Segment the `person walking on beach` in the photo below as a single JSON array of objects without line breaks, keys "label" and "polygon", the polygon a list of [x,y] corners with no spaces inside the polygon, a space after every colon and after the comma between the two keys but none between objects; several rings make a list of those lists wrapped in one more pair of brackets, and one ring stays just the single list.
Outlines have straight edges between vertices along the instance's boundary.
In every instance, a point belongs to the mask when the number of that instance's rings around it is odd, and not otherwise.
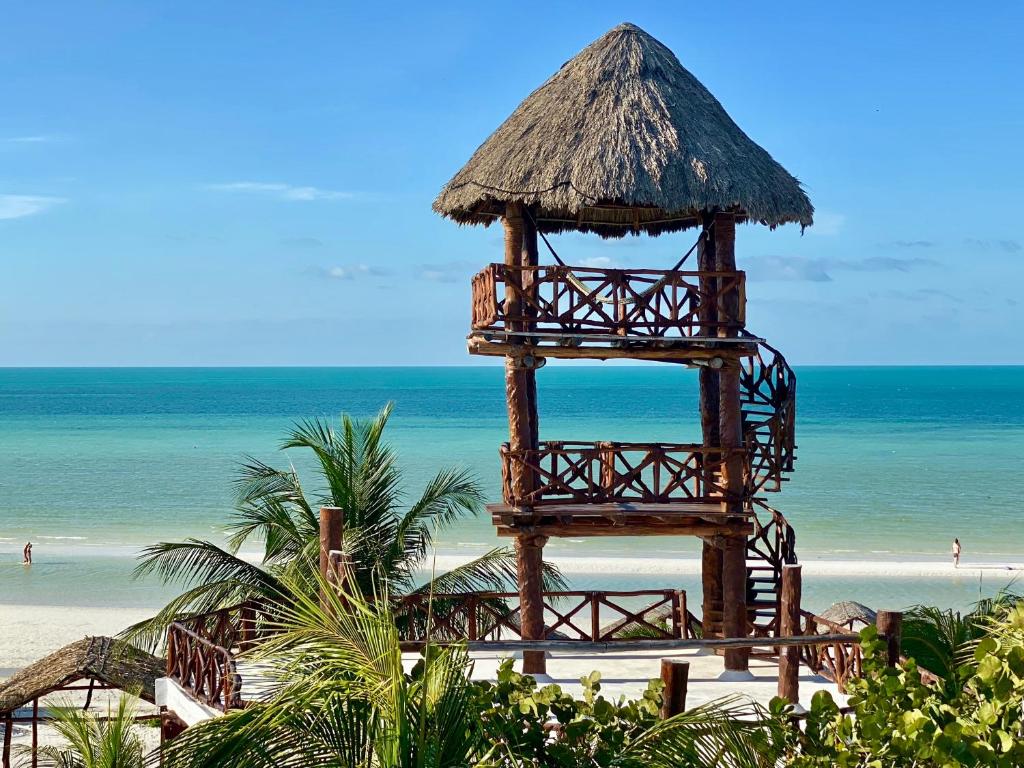
[{"label": "person walking on beach", "polygon": [[27,542],[23,550],[23,564],[30,565],[32,564],[32,542]]},{"label": "person walking on beach", "polygon": [[961,552],[961,545],[958,538],[955,538],[953,543],[952,548],[953,563],[955,568],[959,567],[960,556]]}]

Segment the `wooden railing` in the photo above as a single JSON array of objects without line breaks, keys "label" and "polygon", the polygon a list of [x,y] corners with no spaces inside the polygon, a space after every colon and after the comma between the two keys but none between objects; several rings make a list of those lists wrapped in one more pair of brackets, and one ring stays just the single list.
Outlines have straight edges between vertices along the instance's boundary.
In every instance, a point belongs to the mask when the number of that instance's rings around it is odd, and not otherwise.
[{"label": "wooden railing", "polygon": [[258,602],[250,601],[239,605],[185,618],[170,625],[167,637],[167,676],[175,680],[196,699],[210,706],[224,710],[240,706],[241,677],[238,673],[235,656],[251,647],[270,632],[263,607]]},{"label": "wooden railing", "polygon": [[167,641],[167,676],[173,679],[198,701],[224,711],[241,706],[241,681],[232,651],[204,637],[180,623],[172,623],[168,630]]},{"label": "wooden railing", "polygon": [[[553,591],[544,593],[546,639],[592,642],[630,642],[639,639],[667,639],[693,637],[690,630],[695,619],[687,609],[685,591],[672,589],[658,590],[610,591]],[[429,611],[429,637],[434,641],[501,641],[521,638],[518,592],[482,592],[453,594],[415,594],[400,598],[394,610],[403,641],[414,643],[426,641]]]},{"label": "wooden railing", "polygon": [[763,341],[757,344],[757,354],[743,361],[740,376],[741,405],[743,417],[745,443],[749,456],[749,471],[748,486],[754,491],[780,491],[785,473],[793,471],[795,459],[796,375],[781,354]]},{"label": "wooden railing", "polygon": [[[663,338],[715,337],[719,330],[741,330],[745,325],[744,272],[694,272],[639,269],[604,269],[587,267],[545,266],[513,266],[492,263],[472,279],[472,326],[474,330],[515,331],[527,326],[535,332]],[[732,316],[727,314],[729,303],[722,298],[737,292],[740,298]],[[505,290],[511,291],[513,301],[505,304]],[[514,314],[509,313],[508,306],[518,307]]]},{"label": "wooden railing", "polygon": [[[801,662],[816,674],[823,674],[834,682],[841,692],[845,693],[845,685],[849,679],[861,676],[863,657],[860,642],[835,639],[821,644],[808,644],[801,647]],[[801,609],[802,625],[800,634],[805,636],[826,635],[840,635],[851,632],[849,628]]]},{"label": "wooden railing", "polygon": [[[536,450],[513,451],[506,442],[501,449],[504,500],[507,504],[533,506],[574,503],[661,503],[685,501],[722,501],[725,493],[719,481],[724,467],[722,450],[687,444],[554,442],[546,441]],[[529,475],[531,491],[524,497],[516,496],[511,477],[520,472]]]}]

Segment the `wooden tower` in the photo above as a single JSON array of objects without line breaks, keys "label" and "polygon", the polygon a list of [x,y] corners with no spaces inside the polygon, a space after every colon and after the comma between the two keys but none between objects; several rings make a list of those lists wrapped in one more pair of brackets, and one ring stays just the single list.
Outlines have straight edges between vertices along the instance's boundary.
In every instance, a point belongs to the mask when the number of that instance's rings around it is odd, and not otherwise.
[{"label": "wooden tower", "polygon": [[[781,566],[794,560],[792,527],[760,498],[761,492],[778,490],[794,460],[795,376],[780,354],[745,328],[745,274],[737,270],[734,245],[737,222],[811,225],[813,208],[797,181],[737,127],[719,103],[660,42],[632,24],[616,27],[572,59],[516,109],[443,189],[433,208],[458,223],[486,225],[499,220],[504,228],[504,262],[490,265],[473,278],[470,353],[504,357],[510,441],[502,446],[503,500],[489,507],[499,535],[514,537],[518,563],[522,636],[542,640],[546,633],[541,578],[544,545],[551,536],[693,535],[702,538],[703,629],[706,636],[774,635]],[[700,385],[701,444],[540,441],[537,372],[548,357],[586,360],[620,358],[663,361],[696,369]],[[574,230],[607,238],[688,230],[696,232],[696,244],[670,269],[603,269],[567,266],[543,235]],[[746,670],[746,650],[726,653],[726,669]],[[523,660],[526,672],[544,671],[543,653],[529,652]],[[541,265],[539,236],[555,263]]]}]

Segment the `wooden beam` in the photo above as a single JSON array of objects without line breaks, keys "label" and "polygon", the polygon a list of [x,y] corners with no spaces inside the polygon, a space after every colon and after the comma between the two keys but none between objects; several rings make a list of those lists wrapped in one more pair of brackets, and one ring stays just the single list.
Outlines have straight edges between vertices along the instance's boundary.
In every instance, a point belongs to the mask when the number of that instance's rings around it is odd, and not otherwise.
[{"label": "wooden beam", "polygon": [[876,624],[879,634],[885,636],[887,645],[887,665],[894,668],[899,665],[901,654],[902,612],[879,610],[876,616]]},{"label": "wooden beam", "polygon": [[[339,507],[324,506],[319,510],[319,564],[320,574],[324,584],[330,583],[330,552],[342,550],[344,523],[344,510]],[[321,594],[321,603],[326,605],[325,595]]]},{"label": "wooden beam", "polygon": [[757,351],[755,346],[738,343],[716,348],[683,346],[668,348],[634,346],[626,347],[578,346],[563,346],[528,344],[513,344],[502,342],[489,342],[473,335],[466,343],[470,354],[490,356],[507,356],[513,354],[528,354],[543,358],[604,360],[613,359],[644,359],[683,363],[721,358],[725,360],[749,357]]},{"label": "wooden beam", "polygon": [[723,593],[722,580],[722,549],[712,542],[706,540],[702,541],[702,629],[705,637],[722,637],[721,617]]},{"label": "wooden beam", "polygon": [[[799,635],[800,629],[802,586],[802,567],[797,564],[784,564],[782,570],[781,599],[779,617],[779,636],[788,637]],[[778,695],[793,704],[799,703],[799,684],[800,650],[796,645],[780,649],[778,669]]]},{"label": "wooden beam", "polygon": [[514,525],[497,524],[497,534],[501,537],[519,537],[525,532],[535,533],[548,537],[580,537],[665,536],[731,536],[750,535],[753,531],[753,523],[733,524],[714,524],[692,525],[658,524],[631,521],[622,525],[615,525],[602,520],[595,524],[586,524],[582,521],[546,524],[542,522],[524,523],[520,529]]},{"label": "wooden beam", "polygon": [[2,768],[11,768],[11,751],[12,741],[13,717],[11,712],[6,712],[4,719],[4,733],[2,757]]},{"label": "wooden beam", "polygon": [[[722,632],[727,637],[746,637],[748,633],[748,621],[746,603],[746,556],[745,537],[727,537],[724,542],[722,560],[723,605],[722,614]],[[726,651],[724,662],[725,669],[731,671],[746,671],[748,667],[749,647],[736,647]]]},{"label": "wooden beam", "polygon": [[685,711],[688,684],[689,662],[673,659],[661,659],[661,679],[664,684],[661,713],[662,718],[666,719]]},{"label": "wooden beam", "polygon": [[[645,651],[664,651],[688,649],[710,649],[714,650],[744,648],[767,645],[790,646],[808,646],[829,645],[837,643],[860,643],[860,635],[856,633],[835,633],[770,639],[749,637],[712,639],[669,639],[590,641],[575,640],[513,641],[480,641],[469,643],[462,641],[453,641],[466,646],[467,650],[499,653],[514,652],[526,650],[565,651],[584,653],[598,653],[616,650]],[[402,650],[411,652],[422,649],[427,641],[406,641],[401,643]],[[430,643],[434,645],[444,645],[452,643]]]},{"label": "wooden beam", "polygon": [[[547,536],[531,534],[517,536],[515,546],[520,603],[521,634],[524,640],[544,640],[546,633],[544,622],[543,569],[543,548],[547,540]],[[523,652],[523,674],[543,674],[547,670],[544,651],[528,650]]]}]

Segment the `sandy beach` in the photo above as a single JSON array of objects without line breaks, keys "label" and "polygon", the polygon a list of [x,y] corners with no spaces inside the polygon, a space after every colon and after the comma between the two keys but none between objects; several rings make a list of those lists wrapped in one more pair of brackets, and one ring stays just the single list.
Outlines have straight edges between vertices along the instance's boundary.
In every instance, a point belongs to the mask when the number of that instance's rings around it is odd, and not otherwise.
[{"label": "sandy beach", "polygon": [[[822,590],[817,602],[827,604],[840,599],[853,598],[877,603],[880,599],[860,590],[878,582],[905,584],[904,590],[888,587],[890,607],[904,607],[912,602],[917,584],[925,580],[941,590],[958,585],[968,589],[980,579],[992,585],[1012,584],[1024,571],[1024,564],[1007,562],[965,562],[956,570],[950,562],[935,560],[904,561],[816,559],[812,556],[802,559],[806,583],[819,586]],[[56,649],[88,635],[114,635],[129,625],[153,614],[161,606],[157,600],[150,606],[116,607],[85,607],[74,605],[30,605],[0,602],[0,678]],[[685,588],[699,577],[700,562],[692,558],[616,558],[555,557],[550,558],[572,582],[585,583],[593,579],[642,579],[663,586],[681,585]],[[436,559],[436,570],[447,570],[469,559],[463,556],[439,555]]]}]

